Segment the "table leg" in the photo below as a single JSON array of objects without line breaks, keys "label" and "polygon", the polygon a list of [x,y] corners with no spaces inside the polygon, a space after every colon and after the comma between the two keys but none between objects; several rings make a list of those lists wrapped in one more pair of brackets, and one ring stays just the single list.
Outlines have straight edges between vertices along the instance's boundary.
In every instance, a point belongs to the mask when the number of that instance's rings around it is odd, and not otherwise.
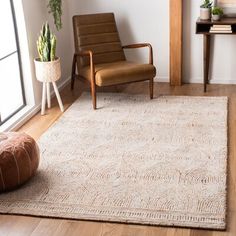
[{"label": "table leg", "polygon": [[207,89],[207,85],[209,81],[209,72],[210,56],[210,43],[211,39],[210,37],[212,36],[204,34],[203,37],[204,56],[204,91],[205,93]]}]

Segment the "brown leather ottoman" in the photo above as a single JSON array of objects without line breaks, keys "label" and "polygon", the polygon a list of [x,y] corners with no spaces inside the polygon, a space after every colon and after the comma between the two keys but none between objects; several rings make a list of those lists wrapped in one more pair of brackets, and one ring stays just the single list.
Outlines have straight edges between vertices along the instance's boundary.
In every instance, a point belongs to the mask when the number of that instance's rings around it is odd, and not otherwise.
[{"label": "brown leather ottoman", "polygon": [[28,135],[24,133],[10,132],[5,133],[0,133],[0,192],[12,190],[24,183],[32,177],[35,173],[38,167],[39,163],[39,149],[37,144],[33,138]]}]

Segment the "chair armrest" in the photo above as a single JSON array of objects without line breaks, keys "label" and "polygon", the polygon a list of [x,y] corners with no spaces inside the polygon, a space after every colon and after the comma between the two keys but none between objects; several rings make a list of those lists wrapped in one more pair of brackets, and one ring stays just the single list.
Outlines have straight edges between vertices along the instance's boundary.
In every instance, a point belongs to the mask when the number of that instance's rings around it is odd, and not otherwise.
[{"label": "chair armrest", "polygon": [[91,82],[95,83],[95,68],[93,58],[93,52],[90,50],[86,50],[88,51],[80,51],[74,54],[74,59],[76,60],[77,57],[84,57],[89,56],[90,60],[90,66],[91,78]]},{"label": "chair armrest", "polygon": [[153,64],[153,50],[151,44],[147,43],[138,43],[140,44],[136,44],[126,45],[121,48],[126,49],[134,49],[146,47],[149,47],[149,64]]},{"label": "chair armrest", "polygon": [[74,54],[76,56],[78,56],[83,57],[88,56],[92,57],[93,55],[92,51],[88,50],[86,51],[80,51]]}]

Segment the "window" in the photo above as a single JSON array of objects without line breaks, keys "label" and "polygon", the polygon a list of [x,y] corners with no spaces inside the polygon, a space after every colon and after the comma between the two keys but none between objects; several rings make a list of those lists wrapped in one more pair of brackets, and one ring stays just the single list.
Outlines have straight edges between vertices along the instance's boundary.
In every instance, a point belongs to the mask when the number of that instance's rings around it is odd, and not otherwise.
[{"label": "window", "polygon": [[13,0],[1,0],[0,15],[0,29],[1,33],[0,42],[0,126],[14,115],[25,106],[26,102],[25,101],[24,89],[23,82],[21,64],[18,36]]}]

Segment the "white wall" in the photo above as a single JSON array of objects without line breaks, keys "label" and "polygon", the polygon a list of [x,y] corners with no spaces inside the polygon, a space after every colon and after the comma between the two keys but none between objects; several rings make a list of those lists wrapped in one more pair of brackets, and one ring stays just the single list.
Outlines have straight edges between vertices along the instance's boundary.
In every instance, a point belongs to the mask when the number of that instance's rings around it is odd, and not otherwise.
[{"label": "white wall", "polygon": [[71,43],[72,41],[70,31],[70,25],[71,23],[67,4],[63,3],[63,28],[61,31],[57,32],[54,26],[52,16],[48,14],[47,3],[48,5],[48,0],[22,0],[23,6],[24,15],[25,19],[29,50],[29,54],[31,66],[30,67],[32,78],[25,78],[25,80],[32,79],[35,99],[35,104],[39,105],[41,101],[41,83],[36,80],[35,75],[34,63],[33,61],[35,57],[38,57],[36,43],[39,33],[43,23],[49,21],[51,28],[56,35],[58,39],[57,52],[57,56],[61,57],[62,75],[62,79],[58,83],[59,85],[63,83],[68,77],[70,73],[71,68],[72,54],[72,47]]},{"label": "white wall", "polygon": [[[169,1],[157,0],[153,1],[137,0],[122,1],[118,0],[70,0],[69,4],[70,10],[70,15],[103,12],[114,12],[116,16],[121,39],[123,44],[146,41],[152,43],[154,50],[154,63],[156,64],[158,71],[157,77],[159,81],[168,81],[169,73]],[[203,78],[202,53],[203,49],[202,44],[202,35],[195,35],[195,22],[199,15],[199,6],[203,0],[183,0],[184,12],[184,42],[183,46],[184,50],[183,77],[184,81],[192,83],[202,82]],[[211,78],[211,83],[236,83],[235,73],[236,61],[236,36],[216,36],[212,43],[214,51],[212,51],[212,64],[210,76]],[[145,54],[135,54],[131,58],[143,58]]]},{"label": "white wall", "polygon": [[[169,2],[166,0],[154,0],[150,1],[140,0],[128,0],[124,1],[118,0],[70,0],[69,3],[71,17],[77,14],[86,14],[104,12],[114,12],[115,14],[121,40],[123,45],[127,44],[143,42],[149,42],[153,45],[154,55],[154,63],[156,64],[158,71],[158,79],[164,81],[168,81],[169,73]],[[142,50],[134,51],[127,53],[128,59],[141,60],[147,60],[146,54],[148,55],[147,51]]]},{"label": "white wall", "polygon": [[[149,42],[153,45],[154,53],[154,62],[158,71],[157,77],[159,81],[168,81],[169,75],[169,1],[157,0],[153,1],[137,0],[122,1],[118,0],[63,0],[63,29],[57,32],[54,26],[52,16],[48,14],[47,6],[48,0],[22,0],[26,26],[29,48],[31,74],[33,78],[33,86],[36,105],[40,104],[41,98],[41,84],[36,80],[35,75],[33,60],[37,55],[36,42],[39,32],[43,23],[48,19],[51,27],[58,37],[57,55],[61,57],[62,63],[62,78],[59,84],[62,84],[70,75],[71,63],[74,47],[72,29],[72,16],[76,14],[83,14],[105,12],[114,12],[115,14],[122,43],[125,44],[143,42]],[[183,76],[185,82],[202,82],[202,77],[203,73],[202,66],[202,35],[195,35],[195,22],[199,14],[199,7],[201,0],[184,0],[184,71]],[[214,48],[211,73],[212,83],[236,83],[235,73],[236,59],[236,37],[232,36],[216,36],[213,42]],[[127,55],[129,59],[138,60],[147,60],[147,51],[142,50],[131,50]]]},{"label": "white wall", "polygon": [[[195,35],[195,22],[199,15],[199,7],[202,1],[200,0],[184,0],[184,65],[184,80],[187,82],[202,82],[203,72],[203,67],[202,63],[203,59],[203,42],[202,35]],[[216,35],[212,42],[212,62],[211,71],[210,75],[211,83],[236,83],[235,71],[236,65],[236,36],[226,36]]]}]

